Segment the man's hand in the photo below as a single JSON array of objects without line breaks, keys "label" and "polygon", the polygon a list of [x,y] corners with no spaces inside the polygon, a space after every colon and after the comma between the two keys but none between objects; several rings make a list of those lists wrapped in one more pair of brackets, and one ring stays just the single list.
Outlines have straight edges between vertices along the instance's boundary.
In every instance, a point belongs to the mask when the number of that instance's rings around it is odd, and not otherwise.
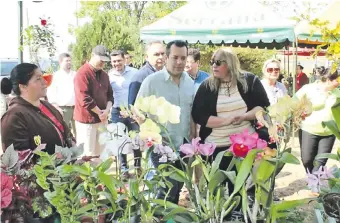
[{"label": "man's hand", "polygon": [[108,117],[109,111],[105,110],[101,110],[101,114],[100,112],[99,117],[102,122],[106,121]]}]

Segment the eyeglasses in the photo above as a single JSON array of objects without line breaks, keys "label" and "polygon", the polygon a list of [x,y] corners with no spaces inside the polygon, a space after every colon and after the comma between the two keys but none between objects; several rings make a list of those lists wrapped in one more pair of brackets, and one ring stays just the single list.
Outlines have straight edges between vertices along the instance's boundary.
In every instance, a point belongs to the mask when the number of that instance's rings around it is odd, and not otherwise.
[{"label": "eyeglasses", "polygon": [[270,73],[274,72],[272,71],[279,72],[280,70],[280,68],[267,68],[267,72]]},{"label": "eyeglasses", "polygon": [[226,61],[222,60],[212,60],[209,62],[212,67],[215,63],[216,65],[217,66],[221,66],[223,62],[226,63]]}]

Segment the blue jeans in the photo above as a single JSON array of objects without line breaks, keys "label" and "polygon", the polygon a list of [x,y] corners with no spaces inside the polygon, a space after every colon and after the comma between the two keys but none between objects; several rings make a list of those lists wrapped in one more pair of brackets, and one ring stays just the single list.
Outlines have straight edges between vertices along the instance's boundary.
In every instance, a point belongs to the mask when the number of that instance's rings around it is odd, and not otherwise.
[{"label": "blue jeans", "polygon": [[[139,125],[130,118],[125,118],[121,117],[119,108],[112,108],[111,117],[111,119],[112,123],[116,123],[120,122],[126,125],[128,129],[128,131],[134,131],[139,130]],[[136,167],[140,167],[141,165],[141,157],[142,155],[140,149],[136,149],[138,150],[133,150],[134,154],[134,166]],[[125,154],[120,154],[120,158],[119,156],[121,168],[124,171],[128,169],[127,155]]]}]

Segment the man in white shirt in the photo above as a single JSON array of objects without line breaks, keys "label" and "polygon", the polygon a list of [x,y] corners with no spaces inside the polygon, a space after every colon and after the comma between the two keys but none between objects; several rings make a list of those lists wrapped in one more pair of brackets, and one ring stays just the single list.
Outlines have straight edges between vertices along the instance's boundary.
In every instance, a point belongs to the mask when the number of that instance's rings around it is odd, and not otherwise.
[{"label": "man in white shirt", "polygon": [[59,61],[60,69],[54,73],[52,82],[51,86],[47,90],[47,95],[48,101],[52,104],[63,114],[64,120],[71,128],[75,136],[76,134],[76,130],[74,121],[73,116],[75,101],[74,83],[74,79],[76,72],[71,69],[71,58],[70,54],[66,53],[62,53],[59,57]]}]

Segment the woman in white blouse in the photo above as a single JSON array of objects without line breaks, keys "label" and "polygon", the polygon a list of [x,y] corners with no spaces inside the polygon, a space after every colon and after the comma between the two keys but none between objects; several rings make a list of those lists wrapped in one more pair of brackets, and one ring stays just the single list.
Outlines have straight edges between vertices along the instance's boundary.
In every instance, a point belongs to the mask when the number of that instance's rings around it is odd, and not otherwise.
[{"label": "woman in white blouse", "polygon": [[280,74],[280,63],[279,61],[274,59],[270,59],[265,62],[263,68],[263,79],[261,80],[262,84],[264,87],[271,105],[277,103],[278,99],[283,97],[287,94],[287,90],[283,83],[277,81],[278,78]]}]

